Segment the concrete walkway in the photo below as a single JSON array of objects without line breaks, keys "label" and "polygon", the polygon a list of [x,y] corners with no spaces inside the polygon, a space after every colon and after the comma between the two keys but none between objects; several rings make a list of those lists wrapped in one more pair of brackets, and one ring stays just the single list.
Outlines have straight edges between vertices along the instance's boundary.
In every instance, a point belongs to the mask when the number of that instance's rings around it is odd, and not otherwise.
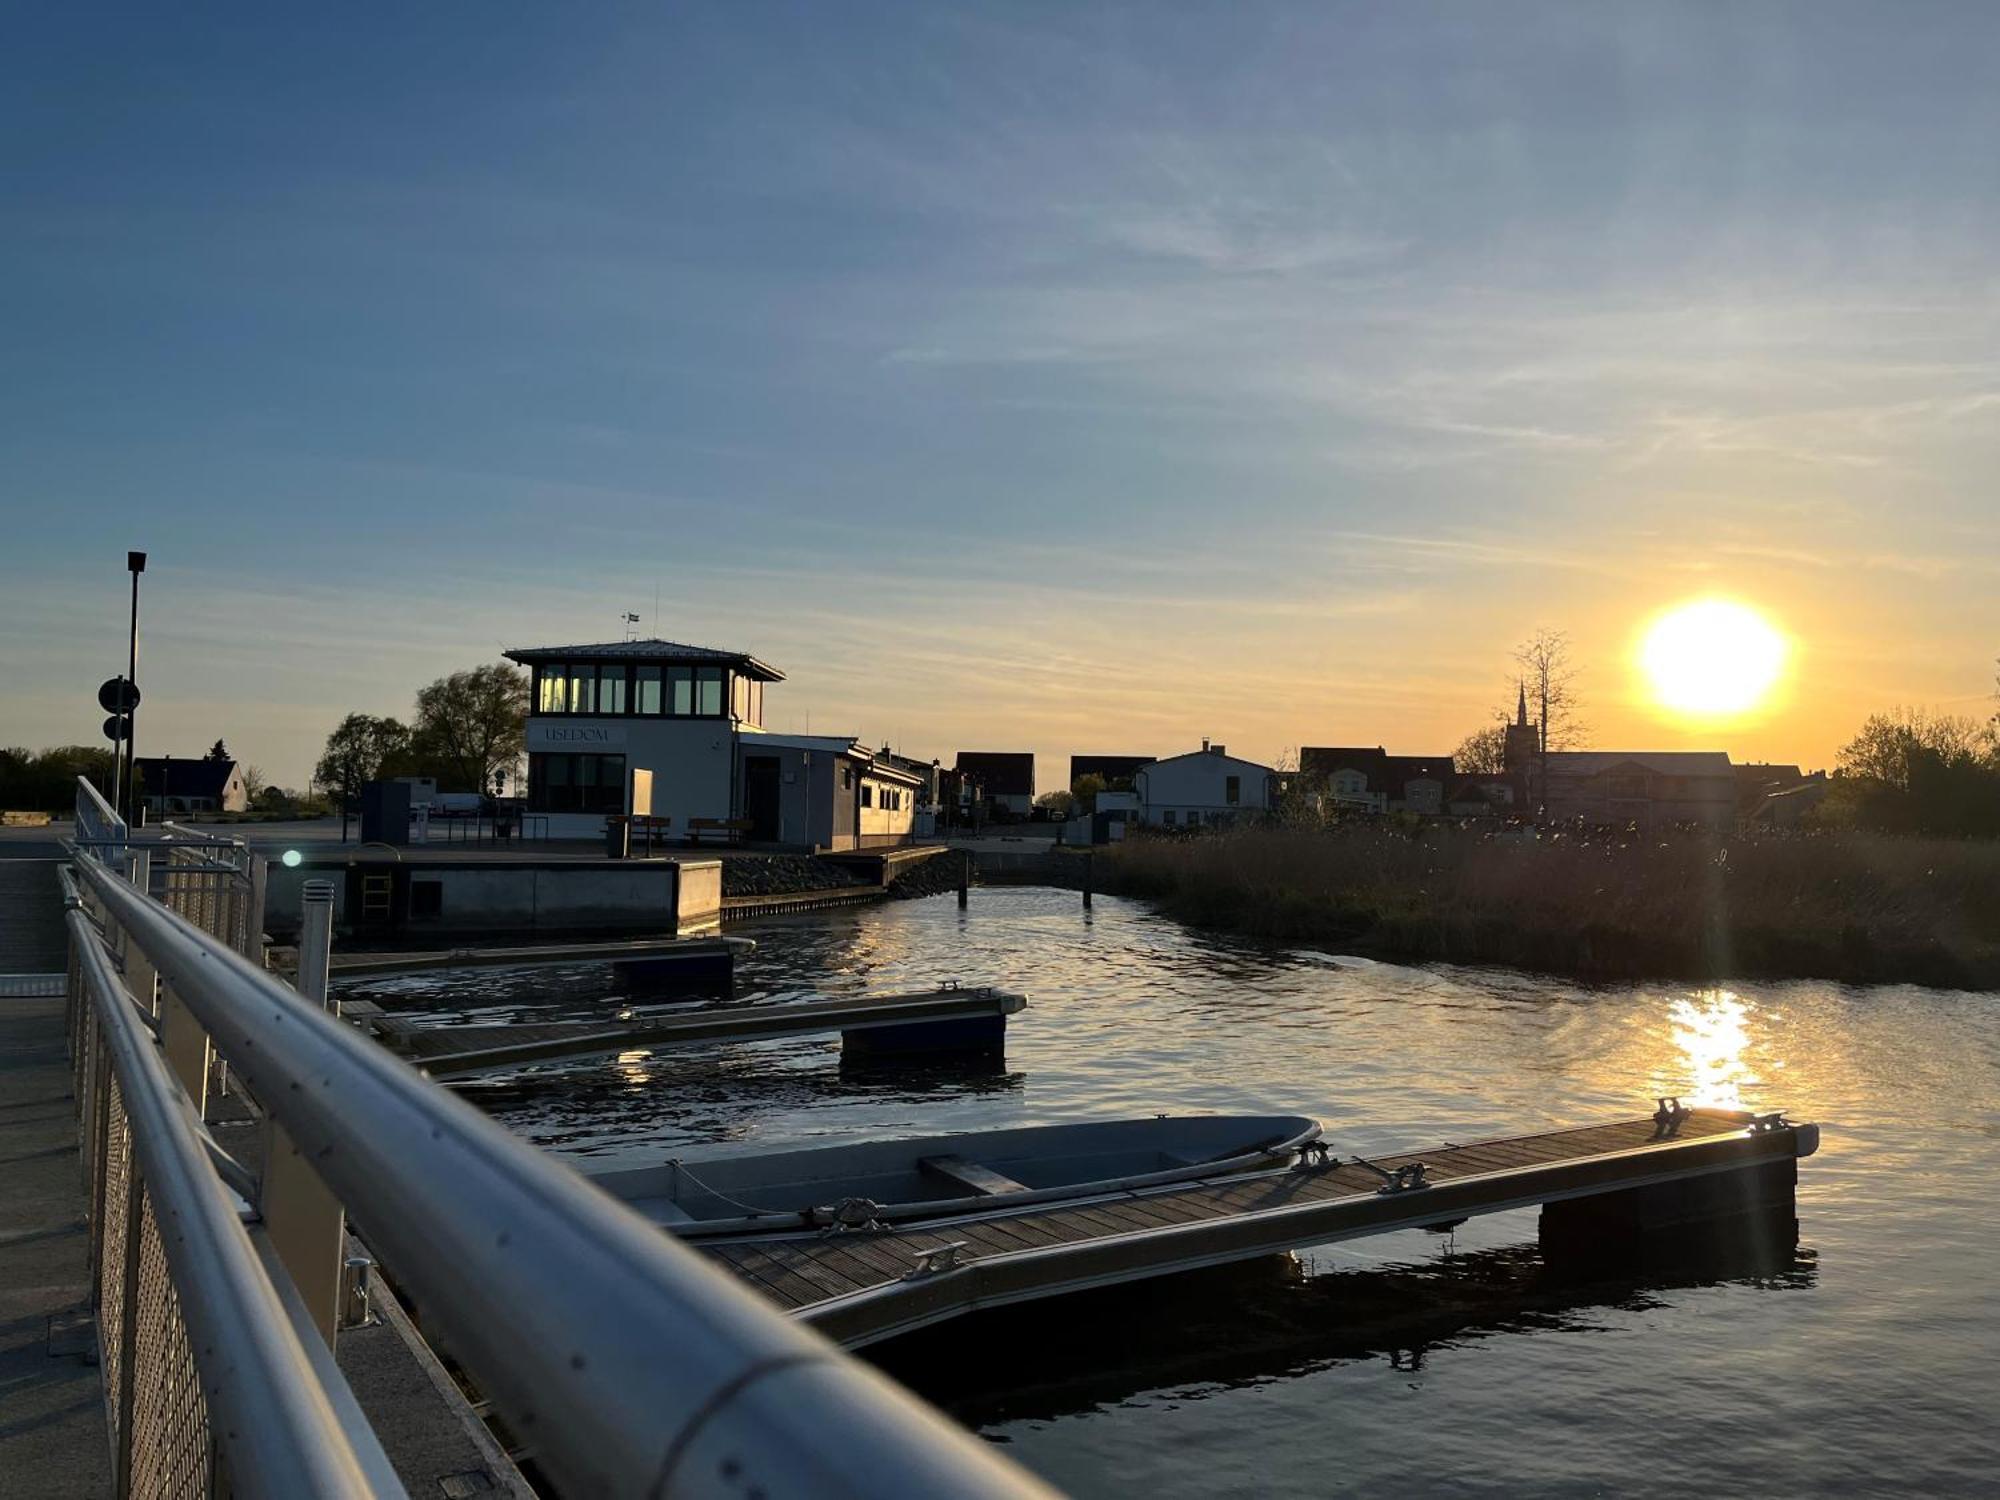
[{"label": "concrete walkway", "polygon": [[[109,1439],[89,1306],[86,1215],[63,999],[0,999],[0,1491],[25,1497],[94,1497],[111,1495]],[[60,948],[52,962],[38,949],[29,968],[61,968]],[[48,906],[56,905],[51,877]]]}]

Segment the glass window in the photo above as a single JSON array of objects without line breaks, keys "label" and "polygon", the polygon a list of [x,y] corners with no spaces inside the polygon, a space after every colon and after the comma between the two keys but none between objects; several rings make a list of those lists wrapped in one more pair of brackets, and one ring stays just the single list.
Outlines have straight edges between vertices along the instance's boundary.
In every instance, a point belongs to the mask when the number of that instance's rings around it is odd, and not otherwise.
[{"label": "glass window", "polygon": [[869,808],[873,806],[873,785],[864,781],[860,789],[859,805],[864,808]]},{"label": "glass window", "polygon": [[1238,805],[1240,801],[1240,792],[1241,784],[1239,776],[1232,775],[1225,778],[1225,802],[1230,805]]},{"label": "glass window", "polygon": [[567,702],[565,669],[558,665],[538,669],[539,685],[537,711],[546,714],[561,714],[567,711]]},{"label": "glass window", "polygon": [[569,712],[577,714],[587,714],[595,712],[595,688],[596,670],[594,666],[574,663],[568,667],[569,685]]},{"label": "glass window", "polygon": [[724,711],[723,680],[725,673],[721,667],[703,667],[697,669],[696,684],[697,690],[696,715],[706,717],[721,717]]},{"label": "glass window", "polygon": [[625,714],[627,705],[627,669],[624,665],[602,666],[599,670],[597,711],[601,714]]},{"label": "glass window", "polygon": [[678,717],[690,716],[693,712],[693,669],[685,666],[677,666],[668,668],[669,702],[668,714]]},{"label": "glass window", "polygon": [[621,755],[579,756],[579,761],[594,762],[595,786],[584,794],[583,808],[592,811],[621,812],[625,809],[625,758]]},{"label": "glass window", "polygon": [[1177,824],[1177,815],[1174,810],[1169,809],[1162,812],[1162,821],[1164,825],[1173,826]]},{"label": "glass window", "polygon": [[640,715],[657,716],[662,712],[661,667],[642,665],[634,668],[634,711]]}]

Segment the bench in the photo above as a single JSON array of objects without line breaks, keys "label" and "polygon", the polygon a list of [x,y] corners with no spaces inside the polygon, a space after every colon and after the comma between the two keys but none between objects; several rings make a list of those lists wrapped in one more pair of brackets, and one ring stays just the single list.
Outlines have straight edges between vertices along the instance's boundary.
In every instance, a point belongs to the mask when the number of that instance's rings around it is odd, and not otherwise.
[{"label": "bench", "polygon": [[688,819],[689,843],[700,844],[704,833],[722,833],[726,842],[735,842],[753,826],[749,819],[738,818],[734,819],[697,817]]},{"label": "bench", "polygon": [[981,1196],[1030,1191],[1027,1186],[984,1165],[955,1155],[942,1155],[919,1159],[919,1166],[922,1171],[944,1178]]},{"label": "bench", "polygon": [[643,834],[643,847],[646,853],[651,854],[656,836],[664,837],[671,825],[671,816],[644,814],[618,814],[607,815],[607,826],[623,823],[629,826],[631,833],[628,837],[628,850],[631,842],[637,841],[633,836]]}]

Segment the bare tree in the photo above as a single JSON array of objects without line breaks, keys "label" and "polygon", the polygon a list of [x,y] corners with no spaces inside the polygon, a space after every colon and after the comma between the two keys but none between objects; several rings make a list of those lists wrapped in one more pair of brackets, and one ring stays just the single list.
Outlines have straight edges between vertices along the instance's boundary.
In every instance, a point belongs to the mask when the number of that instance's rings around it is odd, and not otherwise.
[{"label": "bare tree", "polygon": [[1521,671],[1521,680],[1531,709],[1538,709],[1539,747],[1540,754],[1578,747],[1587,739],[1588,729],[1581,716],[1581,700],[1576,685],[1581,671],[1574,665],[1567,633],[1542,626],[1513,653]]},{"label": "bare tree", "polygon": [[1575,686],[1580,672],[1572,660],[1567,633],[1547,627],[1541,627],[1513,653],[1520,670],[1519,693],[1531,708],[1539,710],[1536,721],[1537,759],[1529,801],[1539,815],[1547,806],[1550,753],[1579,746],[1588,734],[1581,716],[1579,695]]}]

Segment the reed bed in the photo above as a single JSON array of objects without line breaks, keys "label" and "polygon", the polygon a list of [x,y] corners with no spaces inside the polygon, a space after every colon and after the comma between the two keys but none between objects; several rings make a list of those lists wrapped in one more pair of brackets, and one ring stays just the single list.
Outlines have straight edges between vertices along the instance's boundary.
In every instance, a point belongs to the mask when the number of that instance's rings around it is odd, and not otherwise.
[{"label": "reed bed", "polygon": [[1619,834],[1359,820],[1325,829],[1255,828],[1190,839],[1138,838],[1116,847],[1100,865],[1104,887],[1148,899],[1183,921],[1252,935],[1320,943],[1376,957],[1501,965],[1594,979],[1642,978],[1819,977],[1856,982],[1908,982],[1970,989],[2000,989],[2000,843],[1837,833],[1805,835]]}]

